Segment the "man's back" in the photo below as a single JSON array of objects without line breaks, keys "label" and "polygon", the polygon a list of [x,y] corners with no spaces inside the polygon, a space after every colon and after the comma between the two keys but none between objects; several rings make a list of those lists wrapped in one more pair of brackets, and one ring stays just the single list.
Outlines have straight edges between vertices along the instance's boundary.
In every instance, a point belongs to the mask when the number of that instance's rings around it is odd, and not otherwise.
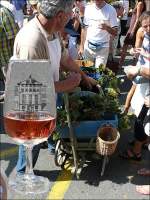
[{"label": "man's back", "polygon": [[46,38],[45,38],[43,30],[39,23],[37,18],[35,16],[35,18],[28,22],[19,32],[15,40],[14,49],[14,56],[21,59],[48,59],[48,55]]}]

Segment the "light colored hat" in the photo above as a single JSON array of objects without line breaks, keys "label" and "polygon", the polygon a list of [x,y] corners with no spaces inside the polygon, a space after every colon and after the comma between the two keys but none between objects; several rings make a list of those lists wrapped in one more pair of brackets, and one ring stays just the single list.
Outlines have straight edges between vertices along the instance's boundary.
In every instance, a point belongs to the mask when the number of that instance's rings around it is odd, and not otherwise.
[{"label": "light colored hat", "polygon": [[38,4],[38,0],[28,0],[29,4],[34,5]]}]

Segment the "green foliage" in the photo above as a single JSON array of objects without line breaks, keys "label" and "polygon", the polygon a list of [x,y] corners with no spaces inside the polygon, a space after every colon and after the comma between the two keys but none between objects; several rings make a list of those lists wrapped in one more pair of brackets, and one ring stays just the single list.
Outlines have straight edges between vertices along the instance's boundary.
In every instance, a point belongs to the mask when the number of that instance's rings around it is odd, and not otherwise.
[{"label": "green foliage", "polygon": [[[120,93],[118,86],[119,82],[114,73],[109,69],[101,65],[101,66],[95,71],[101,75],[98,81],[103,91],[103,93],[93,93],[93,95],[88,94],[88,90],[86,95],[81,95],[80,92],[73,93],[72,95],[69,95],[69,110],[72,123],[73,122],[82,121],[95,120],[99,120],[103,119],[104,115],[104,113],[109,113],[116,114],[118,115],[119,123],[119,130],[131,128],[130,127],[130,121],[129,116],[121,114],[121,106],[118,98]],[[66,112],[64,106],[61,107],[57,109],[57,127],[59,128],[65,126],[67,123],[67,119]],[[87,70],[91,70],[91,68],[87,68]]]},{"label": "green foliage", "polygon": [[101,117],[103,114],[105,110],[105,106],[103,97],[102,96],[98,94],[94,94],[93,96],[88,95],[86,96],[74,95],[69,97],[70,107],[70,112],[72,121],[77,121],[92,120],[96,120],[101,119]]},{"label": "green foliage", "polygon": [[118,116],[119,123],[117,124],[119,124],[118,128],[120,129],[118,130],[122,130],[120,131],[131,129],[131,122],[133,118],[133,115],[121,114]]}]

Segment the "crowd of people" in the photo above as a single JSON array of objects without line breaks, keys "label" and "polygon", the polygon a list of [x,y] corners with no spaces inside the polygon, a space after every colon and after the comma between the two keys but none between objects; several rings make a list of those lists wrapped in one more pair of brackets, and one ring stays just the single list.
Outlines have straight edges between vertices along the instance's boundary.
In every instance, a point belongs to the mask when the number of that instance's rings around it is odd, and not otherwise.
[{"label": "crowd of people", "polygon": [[[99,0],[92,1],[76,0],[9,0],[5,1],[1,0],[0,3],[0,79],[5,83],[7,71],[10,59],[15,59],[34,60],[43,59],[50,60],[51,64],[56,94],[69,91],[77,87],[82,79],[89,89],[96,85],[97,81],[86,75],[78,66],[75,60],[82,59],[91,60],[94,64],[95,68],[99,68],[100,65],[107,67],[108,60],[114,58],[118,53],[122,56],[119,61],[119,67],[122,68],[127,51],[131,48],[130,52],[136,60],[136,66],[130,66],[127,71],[127,77],[133,81],[132,87],[127,96],[123,112],[127,113],[131,105],[136,116],[134,131],[134,135],[133,148],[128,149],[124,152],[119,153],[121,157],[127,159],[142,160],[142,148],[143,144],[148,143],[148,138],[150,135],[150,131],[145,128],[145,120],[149,112],[150,104],[150,90],[149,86],[150,72],[150,0],[137,0],[133,8],[130,5],[131,1],[125,0],[115,1]],[[24,146],[19,146],[19,156],[17,166],[17,173],[24,173],[26,164]],[[38,144],[33,149],[33,166],[35,165],[40,149],[43,144]],[[141,193],[150,194],[149,186],[141,186],[136,189]],[[60,71],[70,71],[65,80],[60,80]],[[55,148],[51,136],[48,140],[48,147],[51,152]],[[150,171],[146,170],[140,170],[139,173],[145,175],[150,175]],[[0,101],[5,101],[5,93],[0,96]],[[122,35],[125,39],[122,45],[121,42]]]}]

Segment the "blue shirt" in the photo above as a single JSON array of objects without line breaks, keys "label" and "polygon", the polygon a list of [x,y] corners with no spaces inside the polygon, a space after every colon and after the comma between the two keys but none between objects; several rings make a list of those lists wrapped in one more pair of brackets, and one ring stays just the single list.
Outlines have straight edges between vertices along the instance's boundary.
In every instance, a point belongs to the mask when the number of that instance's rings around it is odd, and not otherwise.
[{"label": "blue shirt", "polygon": [[25,4],[27,3],[26,0],[11,0],[10,2],[15,6],[16,10],[18,10],[22,9]]}]

